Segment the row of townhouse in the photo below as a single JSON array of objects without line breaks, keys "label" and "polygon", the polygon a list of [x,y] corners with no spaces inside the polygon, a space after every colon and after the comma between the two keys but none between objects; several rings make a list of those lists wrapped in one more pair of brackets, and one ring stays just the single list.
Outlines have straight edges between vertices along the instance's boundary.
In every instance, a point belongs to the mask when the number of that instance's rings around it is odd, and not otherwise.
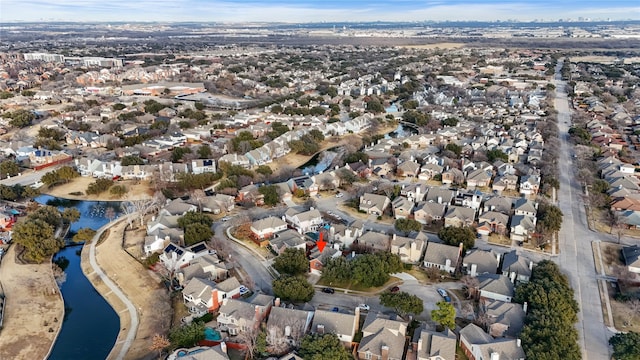
[{"label": "row of townhouse", "polygon": [[105,161],[84,157],[74,159],[75,167],[82,176],[90,176],[98,178],[111,178],[134,179],[144,180],[151,179],[155,174],[159,174],[163,180],[170,181],[175,181],[175,175],[178,173],[191,173],[195,174],[212,173],[216,173],[216,164],[215,160],[209,159],[199,159],[193,160],[188,163],[172,163],[164,162],[160,164],[142,165],[130,165],[122,166],[120,162],[116,161]]}]

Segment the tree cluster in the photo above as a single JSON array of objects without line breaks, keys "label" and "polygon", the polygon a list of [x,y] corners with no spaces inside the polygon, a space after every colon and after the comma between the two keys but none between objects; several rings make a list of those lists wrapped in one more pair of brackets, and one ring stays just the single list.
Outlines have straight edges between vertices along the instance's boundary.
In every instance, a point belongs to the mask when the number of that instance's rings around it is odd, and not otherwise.
[{"label": "tree cluster", "polygon": [[58,209],[52,206],[43,206],[29,214],[26,218],[22,219],[15,224],[13,228],[13,241],[17,244],[21,245],[24,249],[23,255],[26,260],[40,263],[60,250],[64,245],[64,240],[54,236],[56,228],[62,224],[62,217]]},{"label": "tree cluster", "polygon": [[284,252],[275,259],[273,266],[278,272],[282,274],[293,275],[299,275],[307,273],[309,269],[309,260],[308,260],[304,250],[295,248],[287,248]]},{"label": "tree cluster", "polygon": [[441,229],[438,234],[439,238],[445,243],[452,246],[458,246],[462,242],[464,251],[467,251],[475,246],[475,240],[476,236],[475,232],[473,228],[467,226],[463,227],[455,227],[446,227]]},{"label": "tree cluster", "polygon": [[576,360],[581,358],[581,353],[577,343],[578,335],[574,325],[577,320],[578,305],[574,298],[574,293],[565,275],[561,273],[557,265],[549,260],[544,260],[534,267],[530,281],[520,286],[516,290],[515,301],[521,303],[527,302],[529,307],[525,320],[525,325],[521,334],[523,346],[527,359],[537,360],[542,359],[561,359]]},{"label": "tree cluster", "polygon": [[398,255],[384,252],[369,254],[363,254],[350,261],[340,257],[328,260],[324,267],[322,277],[325,281],[332,282],[334,281],[341,282],[350,280],[364,287],[375,287],[384,285],[390,278],[389,274],[402,271],[403,265]]},{"label": "tree cluster", "polygon": [[169,332],[169,339],[173,348],[177,348],[182,347],[187,348],[191,347],[195,345],[200,341],[205,339],[205,326],[203,322],[195,321],[188,325],[184,325],[173,329]]},{"label": "tree cluster", "polygon": [[80,176],[80,175],[76,170],[68,166],[64,166],[56,170],[44,174],[41,180],[44,184],[48,186],[52,186],[60,183],[64,183],[68,182],[73,179]]},{"label": "tree cluster", "polygon": [[22,128],[30,126],[36,117],[34,113],[28,110],[22,109],[11,112],[3,114],[3,117],[11,119],[9,122],[11,126]]},{"label": "tree cluster", "polygon": [[631,331],[627,333],[618,333],[609,339],[609,343],[613,349],[613,357],[617,360],[635,360],[640,359],[640,333]]},{"label": "tree cluster", "polygon": [[178,224],[184,231],[184,240],[186,247],[200,242],[209,240],[213,235],[211,228],[213,221],[209,216],[203,213],[190,211],[178,219]]},{"label": "tree cluster", "polygon": [[389,292],[385,292],[380,295],[380,301],[382,305],[386,307],[393,308],[397,313],[401,315],[412,314],[417,315],[421,314],[424,309],[423,302],[418,296],[410,294],[406,292],[399,292],[395,293]]},{"label": "tree cluster", "polygon": [[275,296],[280,298],[284,301],[301,302],[308,302],[313,298],[315,291],[313,286],[305,278],[294,276],[284,275],[272,281],[272,285]]},{"label": "tree cluster", "polygon": [[352,357],[347,350],[341,343],[339,338],[335,334],[329,333],[324,334],[311,334],[306,336],[302,339],[299,351],[299,355],[304,359],[309,360],[323,360],[327,359],[338,360],[350,360]]},{"label": "tree cluster", "polygon": [[422,224],[419,222],[413,219],[403,218],[401,218],[396,220],[394,224],[394,228],[398,231],[405,233],[409,233],[413,231],[421,231],[422,229]]},{"label": "tree cluster", "polygon": [[275,185],[263,185],[265,186],[261,186],[258,190],[264,197],[264,202],[266,205],[273,206],[277,205],[280,201],[280,195],[278,191],[278,187]]},{"label": "tree cluster", "polygon": [[100,179],[97,179],[93,182],[89,184],[86,190],[86,194],[89,195],[95,194],[96,195],[106,191],[115,183],[112,179],[102,178],[98,178]]}]

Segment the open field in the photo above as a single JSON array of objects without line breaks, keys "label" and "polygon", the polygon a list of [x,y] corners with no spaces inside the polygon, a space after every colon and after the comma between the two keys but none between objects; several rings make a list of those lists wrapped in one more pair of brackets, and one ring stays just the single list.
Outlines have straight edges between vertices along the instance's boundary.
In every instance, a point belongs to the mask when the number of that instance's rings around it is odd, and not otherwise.
[{"label": "open field", "polygon": [[400,48],[419,49],[454,49],[464,47],[465,45],[464,43],[444,42],[442,43],[427,44],[415,45],[403,45],[395,46]]},{"label": "open field", "polygon": [[15,246],[11,246],[8,251],[3,257],[0,267],[0,277],[5,295],[5,310],[3,328],[0,332],[0,359],[41,359],[46,358],[60,330],[64,314],[64,303],[54,279],[51,262],[24,265],[16,262]]},{"label": "open field", "polygon": [[[68,183],[59,185],[48,189],[40,190],[44,193],[52,196],[74,200],[105,201],[114,201],[135,200],[145,198],[153,197],[153,191],[151,190],[149,181],[122,180],[113,183],[119,185],[123,185],[129,190],[124,196],[118,197],[111,195],[108,191],[97,195],[86,195],[85,192],[88,186],[97,179],[91,177],[78,177]],[[71,194],[80,192],[83,194]]]}]

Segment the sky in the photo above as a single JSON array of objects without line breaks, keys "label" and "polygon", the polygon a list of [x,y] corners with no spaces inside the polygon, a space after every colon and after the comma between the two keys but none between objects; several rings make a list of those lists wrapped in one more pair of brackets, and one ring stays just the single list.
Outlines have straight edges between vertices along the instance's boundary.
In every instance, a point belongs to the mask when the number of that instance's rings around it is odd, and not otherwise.
[{"label": "sky", "polygon": [[589,18],[595,20],[640,20],[640,0],[543,0],[531,1],[485,0],[264,0],[260,1],[252,0],[0,0],[0,23],[12,21],[43,21],[114,22],[153,21],[258,22],[286,22],[291,23],[314,22],[403,21],[437,21],[476,20],[480,21],[511,20],[527,21]]}]

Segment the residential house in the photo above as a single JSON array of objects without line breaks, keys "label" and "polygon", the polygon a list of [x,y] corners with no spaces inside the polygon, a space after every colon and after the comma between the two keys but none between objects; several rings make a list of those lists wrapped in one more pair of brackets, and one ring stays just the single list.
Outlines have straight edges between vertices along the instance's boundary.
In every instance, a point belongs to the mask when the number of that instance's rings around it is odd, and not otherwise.
[{"label": "residential house", "polygon": [[475,218],[475,210],[470,208],[457,206],[450,206],[444,216],[444,223],[445,227],[455,226],[456,227],[468,226],[472,226],[474,222]]},{"label": "residential house", "polygon": [[[228,212],[232,211],[235,207],[235,197],[229,195],[217,193],[212,196],[205,196],[198,204],[201,208],[203,212],[209,212],[215,214],[219,214],[224,212]],[[190,199],[190,201],[197,201],[194,199]]]},{"label": "residential house", "polygon": [[411,178],[416,177],[419,173],[420,169],[420,165],[417,163],[413,161],[405,161],[403,162],[397,166],[396,170],[396,174],[399,176]]},{"label": "residential house", "polygon": [[502,269],[501,273],[505,276],[509,277],[510,280],[515,283],[520,282],[528,282],[531,276],[533,267],[533,262],[526,258],[517,254],[516,249],[504,254],[503,259]]},{"label": "residential house", "polygon": [[207,279],[202,279],[196,277],[188,281],[182,292],[183,296],[183,300],[189,311],[191,313],[197,316],[201,316],[216,309],[213,308],[213,289],[216,285],[214,282]]},{"label": "residential house", "polygon": [[463,247],[462,242],[458,247],[434,242],[428,242],[425,253],[424,260],[424,267],[436,267],[443,271],[446,271],[453,274],[458,268],[461,259]]},{"label": "residential house", "polygon": [[249,301],[245,301],[233,299],[227,299],[223,301],[222,305],[219,309],[219,314],[217,320],[219,327],[222,331],[226,331],[231,335],[237,335],[242,332],[251,329],[257,329],[261,322],[268,316],[273,304],[273,297],[268,295],[261,294],[257,294]]},{"label": "residential house", "polygon": [[426,163],[428,164],[423,165],[420,170],[418,175],[418,179],[420,180],[427,181],[432,179],[437,175],[441,175],[443,171],[443,167],[437,164],[430,163]]},{"label": "residential house", "polygon": [[442,180],[441,180],[443,184],[461,184],[465,181],[465,176],[463,172],[459,169],[455,168],[450,168],[442,173]]},{"label": "residential house", "polygon": [[216,253],[212,250],[209,250],[203,242],[201,242],[188,247],[184,247],[174,244],[167,245],[159,257],[160,262],[165,266],[165,268],[172,272],[186,266],[195,259],[209,254]]},{"label": "residential house", "polygon": [[[502,213],[493,211],[488,211],[478,216],[478,222],[480,227],[484,226],[488,229],[490,233],[496,233],[504,236],[507,232],[508,228],[509,216]],[[478,233],[485,235],[489,235],[486,230],[482,231],[478,228]]]},{"label": "residential house", "polygon": [[533,217],[536,217],[537,213],[538,204],[532,201],[525,198],[518,198],[514,203],[514,215],[521,215]]},{"label": "residential house", "polygon": [[216,165],[215,160],[209,159],[196,159],[191,161],[191,171],[193,174],[212,173],[216,173]]},{"label": "residential house", "polygon": [[409,200],[415,203],[423,201],[427,193],[429,188],[425,185],[421,183],[413,183],[415,184],[404,185],[403,183],[400,193],[400,195],[405,197]]},{"label": "residential house", "polygon": [[[186,349],[182,348],[176,350],[170,355],[169,355],[168,359],[175,359],[179,358],[182,360],[228,360],[230,359],[227,353],[227,346],[225,342],[221,342],[221,343],[215,346],[211,347],[206,347],[200,346]],[[185,352],[185,355],[181,354]]]},{"label": "residential house", "polygon": [[363,247],[377,251],[389,251],[390,245],[389,235],[373,231],[364,232],[364,233],[357,239],[357,244]]},{"label": "residential house", "polygon": [[[273,306],[271,310],[266,326],[267,336],[267,341],[269,345],[276,346],[284,344],[291,346],[299,346],[299,341],[307,332],[311,325],[314,314],[314,312],[289,308],[281,306]],[[276,305],[280,300],[276,299]]]},{"label": "residential house", "polygon": [[518,180],[518,176],[511,174],[505,174],[497,177],[493,183],[492,189],[500,193],[506,190],[509,191],[509,190],[513,191],[517,190]]},{"label": "residential house", "polygon": [[468,207],[466,208],[471,208],[477,211],[481,208],[482,203],[484,194],[477,190],[473,191],[467,190],[468,191],[458,190],[453,200],[453,204],[457,206]]},{"label": "residential house", "polygon": [[467,188],[472,189],[479,187],[488,187],[492,179],[492,173],[488,172],[483,169],[477,169],[467,174],[466,178],[467,184]]},{"label": "residential house", "polygon": [[359,210],[364,211],[368,214],[373,215],[382,215],[391,202],[386,196],[369,193],[366,193],[360,197],[360,201]]},{"label": "residential house", "polygon": [[515,293],[514,285],[507,276],[496,274],[482,274],[478,275],[479,286],[478,287],[481,298],[486,298],[510,303]]},{"label": "residential house", "polygon": [[306,242],[299,232],[289,229],[277,233],[269,239],[269,247],[280,256],[287,249],[298,249],[306,251]]},{"label": "residential house", "polygon": [[213,281],[220,281],[226,279],[229,274],[229,270],[226,264],[220,260],[216,254],[209,254],[193,259],[188,265],[183,267],[178,270],[176,276],[181,286],[183,286],[190,280],[197,277],[198,278],[207,279]]},{"label": "residential house", "polygon": [[445,213],[446,207],[444,204],[440,204],[435,202],[420,202],[416,207],[414,213],[414,220],[415,220],[423,224],[429,224],[435,221],[441,220]]},{"label": "residential house", "polygon": [[358,359],[367,360],[402,360],[405,350],[405,337],[407,333],[407,323],[403,321],[393,320],[386,316],[381,314],[377,314],[373,312],[369,312],[364,322],[362,330],[363,336],[358,349]]},{"label": "residential house", "polygon": [[475,249],[469,251],[463,258],[463,270],[472,277],[475,277],[480,274],[496,274],[499,266],[501,255],[491,250],[483,250]]},{"label": "residential house", "polygon": [[362,221],[357,220],[352,223],[348,225],[338,224],[334,224],[330,227],[329,232],[329,239],[333,244],[337,244],[340,249],[346,249],[363,234],[364,225]]},{"label": "residential house", "polygon": [[234,165],[240,166],[244,168],[249,168],[251,167],[251,163],[247,156],[233,153],[234,154],[227,154],[222,156],[218,161],[221,162],[225,162]]},{"label": "residential house", "polygon": [[540,176],[533,174],[531,175],[525,175],[521,177],[520,182],[519,188],[520,194],[528,197],[537,195],[539,191],[540,185]]},{"label": "residential house", "polygon": [[283,231],[287,229],[287,223],[282,219],[272,216],[263,219],[257,220],[252,223],[250,228],[253,236],[256,239],[269,239],[275,234],[279,232]]},{"label": "residential house", "polygon": [[420,261],[426,245],[426,236],[422,233],[418,233],[418,236],[415,238],[398,236],[395,234],[392,235],[391,244],[391,253],[400,256],[401,261],[408,263],[416,263]]},{"label": "residential house", "polygon": [[145,242],[143,248],[146,257],[163,249],[170,243],[178,244],[182,244],[184,239],[184,230],[177,228],[160,228],[162,229],[157,229],[145,237]]},{"label": "residential house", "polygon": [[637,244],[632,246],[622,247],[622,252],[625,264],[630,272],[636,273],[640,273],[640,248]]},{"label": "residential house", "polygon": [[312,208],[308,211],[300,212],[290,207],[285,213],[284,217],[289,226],[294,228],[301,233],[312,232],[317,231],[320,226],[322,225],[323,221],[321,213],[316,209]]},{"label": "residential house", "polygon": [[413,202],[402,196],[397,196],[392,202],[392,207],[395,220],[396,219],[405,219],[410,217],[414,204]]},{"label": "residential house", "polygon": [[455,333],[449,329],[447,329],[443,332],[439,332],[423,329],[415,329],[411,350],[415,355],[416,360],[456,360],[456,349],[457,337]]},{"label": "residential house", "polygon": [[298,177],[292,178],[287,181],[291,192],[294,193],[299,190],[303,191],[306,194],[310,196],[315,196],[319,190],[319,185],[315,183],[311,177],[306,175]]},{"label": "residential house", "polygon": [[510,238],[513,240],[522,242],[523,241],[527,241],[535,234],[536,228],[536,218],[531,216],[523,215],[515,215],[511,218],[510,233]]},{"label": "residential house", "polygon": [[495,339],[475,324],[469,324],[460,331],[460,346],[469,360],[525,360],[525,354],[522,348],[520,339],[504,339],[506,338]]},{"label": "residential house", "polygon": [[199,209],[196,205],[189,203],[184,200],[180,198],[175,199],[170,201],[159,210],[159,214],[163,214],[175,216],[182,216],[189,212],[195,212]]},{"label": "residential house", "polygon": [[452,203],[452,201],[455,196],[455,191],[447,189],[436,188],[431,187],[428,192],[425,199],[426,202],[432,202],[440,204],[448,205]]},{"label": "residential house", "polygon": [[510,214],[513,203],[512,199],[507,197],[501,196],[497,196],[489,199],[485,201],[484,206],[484,212],[491,211],[499,212],[508,215]]},{"label": "residential house", "polygon": [[325,265],[329,260],[342,256],[342,252],[338,250],[339,246],[335,245],[332,247],[326,246],[321,253],[316,245],[309,255],[309,263],[310,273],[316,275],[322,275],[322,271]]},{"label": "residential house", "polygon": [[522,330],[525,321],[526,311],[522,304],[510,303],[488,299],[484,299],[480,304],[481,312],[485,314],[490,320],[491,324],[489,326],[489,334],[496,338],[501,337],[506,337],[515,338],[519,336]]},{"label": "residential house", "polygon": [[356,315],[324,310],[316,310],[314,315],[311,332],[315,334],[319,334],[332,333],[336,335],[344,345],[351,346],[355,335],[359,325],[359,309],[356,308],[355,314]]}]

